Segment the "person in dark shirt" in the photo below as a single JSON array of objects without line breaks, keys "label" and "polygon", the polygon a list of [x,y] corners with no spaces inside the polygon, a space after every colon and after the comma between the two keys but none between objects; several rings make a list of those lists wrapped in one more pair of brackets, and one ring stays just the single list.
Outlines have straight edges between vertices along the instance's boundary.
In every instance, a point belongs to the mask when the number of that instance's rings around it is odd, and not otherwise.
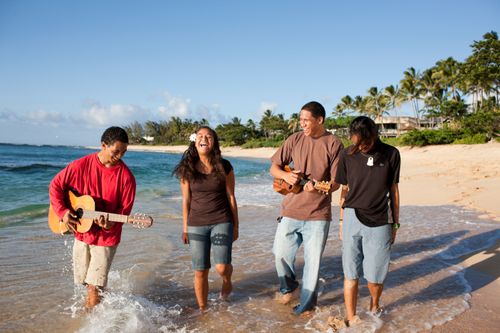
[{"label": "person in dark shirt", "polygon": [[182,237],[184,244],[189,244],[192,256],[192,266],[195,271],[194,278],[194,286],[196,298],[200,311],[204,312],[207,306],[208,290],[208,276],[211,265],[210,258],[210,250],[213,249],[216,270],[222,278],[221,299],[227,300],[232,290],[231,278],[233,270],[231,262],[232,243],[238,239],[238,216],[236,199],[234,194],[235,184],[235,178],[232,166],[229,161],[222,158],[218,139],[216,132],[208,127],[204,126],[199,128],[191,138],[191,142],[179,163],[174,170],[174,174],[180,179],[180,185],[182,193],[183,223],[183,230]]},{"label": "person in dark shirt", "polygon": [[397,149],[380,141],[376,125],[373,120],[367,117],[361,116],[354,119],[350,125],[350,134],[353,144],[342,151],[336,175],[335,182],[342,185],[340,201],[340,237],[342,241],[342,257],[344,276],[344,294],[347,324],[353,325],[359,320],[356,311],[359,278],[363,274],[368,283],[368,288],[371,296],[370,311],[378,316],[382,313],[380,302],[384,281],[388,272],[391,246],[394,242],[399,225],[399,189],[400,155]]}]

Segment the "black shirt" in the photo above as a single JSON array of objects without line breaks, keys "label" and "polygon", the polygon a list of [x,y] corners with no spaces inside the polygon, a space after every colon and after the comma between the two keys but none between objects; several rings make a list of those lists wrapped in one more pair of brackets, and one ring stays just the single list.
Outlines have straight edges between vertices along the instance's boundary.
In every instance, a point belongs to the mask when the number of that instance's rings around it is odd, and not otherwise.
[{"label": "black shirt", "polygon": [[229,161],[222,159],[222,163],[225,173],[224,177],[220,177],[214,172],[207,174],[197,173],[195,179],[190,182],[191,198],[191,203],[187,221],[189,226],[200,226],[210,224],[233,222],[233,218],[226,191],[226,176],[234,169]]},{"label": "black shirt", "polygon": [[389,223],[390,191],[392,185],[399,182],[400,164],[400,157],[399,150],[378,140],[375,145],[368,153],[357,152],[353,154],[349,153],[352,146],[343,150],[340,155],[340,159],[335,179],[338,184],[349,185],[349,191],[343,207],[354,208],[358,219],[365,225],[371,227],[376,227]]}]

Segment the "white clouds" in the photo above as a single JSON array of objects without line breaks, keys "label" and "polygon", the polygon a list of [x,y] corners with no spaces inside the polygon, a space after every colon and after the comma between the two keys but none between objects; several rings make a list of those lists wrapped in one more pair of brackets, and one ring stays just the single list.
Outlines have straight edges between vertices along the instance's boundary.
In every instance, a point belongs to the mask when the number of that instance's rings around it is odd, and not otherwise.
[{"label": "white clouds", "polygon": [[165,105],[159,106],[157,110],[156,118],[163,120],[167,120],[173,117],[178,117],[182,119],[189,118],[193,120],[197,120],[206,119],[213,126],[227,121],[228,117],[221,113],[219,104],[205,105],[201,104],[194,108],[191,104],[191,100],[188,98],[184,98],[172,95],[170,92],[166,91],[162,94],[165,98]]},{"label": "white clouds", "polygon": [[[95,100],[85,100],[80,111],[72,111],[64,112],[40,109],[40,110],[28,112],[17,112],[7,109],[0,111],[0,121],[15,122],[22,124],[41,125],[45,125],[55,127],[71,127],[76,126],[80,127],[84,126],[88,128],[101,128],[114,125],[119,126],[123,126],[128,125],[135,121],[143,123],[149,120],[156,121],[168,120],[172,117],[178,117],[182,119],[188,118],[194,120],[207,119],[212,126],[226,122],[232,117],[222,114],[220,105],[215,103],[211,105],[207,105],[201,104],[193,107],[190,99],[177,96],[175,96],[166,90],[162,95],[165,99],[158,106],[146,107],[128,104],[120,104],[104,105]],[[261,107],[262,113],[268,108],[276,109],[276,103],[262,103]]]},{"label": "white clouds", "polygon": [[81,122],[85,123],[91,127],[96,126],[101,127],[113,125],[126,125],[136,120],[141,121],[147,120],[147,116],[149,115],[149,111],[138,106],[132,105],[121,105],[117,104],[109,106],[103,106],[99,103],[93,103],[87,110],[83,111],[79,117]]},{"label": "white clouds", "polygon": [[26,115],[26,121],[33,123],[41,123],[48,124],[53,126],[57,126],[62,123],[68,122],[68,117],[58,112],[52,111],[37,110],[39,111],[29,112]]},{"label": "white clouds", "polygon": [[261,103],[257,113],[259,120],[265,112],[265,111],[270,110],[274,113],[277,108],[278,104],[275,102],[269,102],[265,101],[261,102]]},{"label": "white clouds", "polygon": [[0,112],[0,121],[17,122],[21,123],[34,124],[44,124],[52,126],[57,126],[62,123],[66,123],[68,121],[68,117],[58,112],[41,110],[23,113],[10,110],[5,110]]},{"label": "white clouds", "polygon": [[18,117],[14,111],[8,110],[4,110],[0,111],[0,121],[13,121],[18,119]]},{"label": "white clouds", "polygon": [[188,118],[189,114],[191,99],[184,99],[180,97],[173,96],[172,94],[167,91],[166,90],[163,94],[166,100],[166,104],[158,107],[158,116],[159,116],[165,119],[172,117]]}]

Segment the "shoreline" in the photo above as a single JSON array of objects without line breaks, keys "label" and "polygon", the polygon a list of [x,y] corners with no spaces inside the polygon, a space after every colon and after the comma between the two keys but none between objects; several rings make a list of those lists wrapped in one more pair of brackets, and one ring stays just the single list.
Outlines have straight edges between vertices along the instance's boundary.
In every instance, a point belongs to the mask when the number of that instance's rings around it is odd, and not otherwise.
[{"label": "shoreline", "polygon": [[[410,205],[423,206],[446,205],[456,205],[477,211],[480,218],[500,222],[500,206],[497,201],[500,196],[500,143],[493,142],[479,145],[448,145],[417,147],[398,147],[402,159],[400,182],[401,206]],[[448,333],[467,332],[475,330],[482,332],[494,332],[496,327],[500,327],[500,319],[494,313],[500,313],[500,246],[500,240],[492,246],[482,251],[464,257],[459,265],[463,267],[467,281],[473,287],[470,293],[470,308],[449,321],[435,327],[425,332]],[[277,148],[266,148],[244,149],[240,147],[221,148],[223,156],[231,157],[269,160]],[[188,146],[152,146],[130,145],[128,151],[139,151],[169,153],[183,153]],[[331,199],[335,205],[338,201],[338,194]],[[486,279],[489,283],[480,283]]]}]

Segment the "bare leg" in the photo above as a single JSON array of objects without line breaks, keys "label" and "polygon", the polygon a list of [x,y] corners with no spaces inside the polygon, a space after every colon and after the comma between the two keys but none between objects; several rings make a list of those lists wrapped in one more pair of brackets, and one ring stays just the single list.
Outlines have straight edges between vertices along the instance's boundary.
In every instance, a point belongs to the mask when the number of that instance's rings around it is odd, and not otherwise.
[{"label": "bare leg", "polygon": [[378,284],[370,282],[368,282],[368,288],[371,296],[370,305],[370,311],[374,313],[378,312],[377,311],[380,307],[379,301],[383,290],[383,284]]},{"label": "bare leg", "polygon": [[204,270],[199,271],[197,269],[194,273],[194,286],[196,299],[200,310],[203,311],[206,309],[208,296],[208,279],[209,269]]},{"label": "bare leg", "polygon": [[99,287],[92,285],[88,284],[87,287],[87,296],[86,303],[85,307],[89,310],[93,308],[98,304],[100,303],[101,299],[101,298],[99,294],[100,291]]},{"label": "bare leg", "polygon": [[232,264],[219,264],[215,265],[216,270],[220,276],[221,276],[223,281],[222,282],[221,294],[220,295],[223,300],[227,300],[227,299],[232,291],[232,283],[231,278],[233,270],[233,268]]},{"label": "bare leg", "polygon": [[344,279],[344,297],[346,312],[346,317],[347,321],[352,321],[356,313],[357,300],[358,292],[358,280],[352,280]]}]

